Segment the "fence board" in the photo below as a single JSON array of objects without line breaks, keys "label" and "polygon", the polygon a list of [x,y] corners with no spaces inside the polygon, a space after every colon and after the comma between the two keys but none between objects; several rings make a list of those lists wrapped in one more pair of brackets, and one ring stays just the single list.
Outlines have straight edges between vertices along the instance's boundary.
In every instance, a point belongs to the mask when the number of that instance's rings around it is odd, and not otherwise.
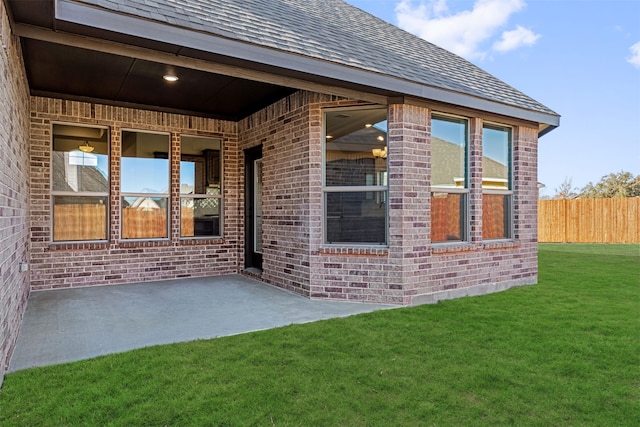
[{"label": "fence board", "polygon": [[594,243],[640,243],[640,198],[618,198],[559,200],[539,200],[538,205],[538,242]]},{"label": "fence board", "polygon": [[54,241],[96,240],[106,240],[106,225],[106,208],[104,205],[92,204],[59,204],[54,206]]},{"label": "fence board", "polygon": [[149,210],[134,208],[123,208],[122,213],[123,221],[122,238],[126,239],[153,238],[163,238],[167,237],[167,218],[165,209],[149,209]]}]

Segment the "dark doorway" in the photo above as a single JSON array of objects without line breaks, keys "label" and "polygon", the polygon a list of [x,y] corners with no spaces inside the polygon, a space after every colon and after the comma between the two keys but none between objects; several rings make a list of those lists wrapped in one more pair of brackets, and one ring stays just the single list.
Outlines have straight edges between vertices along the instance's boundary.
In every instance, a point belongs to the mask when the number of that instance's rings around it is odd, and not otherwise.
[{"label": "dark doorway", "polygon": [[245,268],[250,268],[262,270],[262,146],[258,146],[250,149],[245,150],[245,255]]}]

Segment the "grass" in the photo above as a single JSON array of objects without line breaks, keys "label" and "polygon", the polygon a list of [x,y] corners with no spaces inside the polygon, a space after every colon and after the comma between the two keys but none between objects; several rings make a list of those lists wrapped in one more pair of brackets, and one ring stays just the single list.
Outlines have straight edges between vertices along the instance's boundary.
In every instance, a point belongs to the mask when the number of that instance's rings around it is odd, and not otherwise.
[{"label": "grass", "polygon": [[490,295],[442,302],[434,305],[397,309],[219,339],[148,348],[69,364],[26,370],[7,375],[0,396],[0,425],[102,425],[316,426],[489,426],[502,425],[563,426],[567,425],[638,426],[640,422],[640,245],[559,245],[541,244],[539,284]]}]

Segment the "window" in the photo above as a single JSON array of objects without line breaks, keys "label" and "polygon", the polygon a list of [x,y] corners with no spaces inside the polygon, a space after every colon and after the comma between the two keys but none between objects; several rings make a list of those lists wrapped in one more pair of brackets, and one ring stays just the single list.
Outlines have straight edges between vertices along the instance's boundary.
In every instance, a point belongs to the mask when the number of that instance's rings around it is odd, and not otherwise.
[{"label": "window", "polygon": [[220,215],[222,202],[221,175],[221,141],[217,139],[188,136],[181,137],[180,188],[180,196],[181,214],[180,229],[181,237],[198,237],[217,236],[221,235]]},{"label": "window", "polygon": [[169,166],[169,156],[170,138],[168,134],[161,134],[130,131],[122,131],[122,138],[121,179],[122,227],[122,239],[141,239],[168,238]]},{"label": "window", "polygon": [[329,244],[364,244],[387,245],[387,112],[386,108],[362,109],[329,111],[325,113],[325,167],[324,192],[324,241]]},{"label": "window", "polygon": [[512,187],[511,180],[511,159],[512,133],[510,128],[496,125],[485,124],[483,128],[483,150],[482,167],[483,173],[482,186],[483,190],[482,207],[483,239],[507,239],[512,237],[511,224]]},{"label": "window", "polygon": [[51,182],[53,229],[53,241],[94,241],[107,240],[107,230],[109,183],[109,133],[107,128],[59,124],[53,124],[52,132],[53,136],[51,162],[52,173]]},{"label": "window", "polygon": [[461,118],[433,115],[431,123],[431,242],[467,241],[468,179],[467,181],[468,121]]}]

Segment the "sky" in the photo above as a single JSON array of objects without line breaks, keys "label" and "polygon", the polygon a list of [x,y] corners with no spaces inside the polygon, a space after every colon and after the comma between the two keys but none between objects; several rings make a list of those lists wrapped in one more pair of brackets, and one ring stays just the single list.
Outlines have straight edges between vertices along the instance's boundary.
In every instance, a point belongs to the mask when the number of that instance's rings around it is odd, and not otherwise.
[{"label": "sky", "polygon": [[538,181],[545,185],[540,196],[552,196],[566,179],[579,190],[590,182],[596,183],[605,175],[625,171],[640,175],[640,0],[345,0],[350,4],[459,55],[560,114],[560,126],[539,139],[539,170]]}]

